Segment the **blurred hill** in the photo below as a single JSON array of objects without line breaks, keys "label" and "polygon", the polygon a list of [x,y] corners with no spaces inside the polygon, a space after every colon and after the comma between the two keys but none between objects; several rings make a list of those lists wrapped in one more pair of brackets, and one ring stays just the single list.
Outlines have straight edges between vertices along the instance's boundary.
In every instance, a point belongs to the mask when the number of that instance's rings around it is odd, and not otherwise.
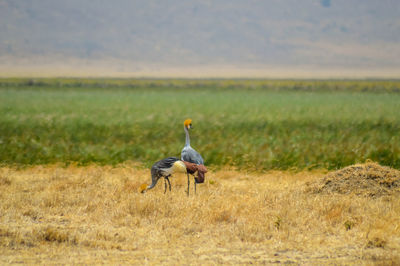
[{"label": "blurred hill", "polygon": [[121,0],[115,1],[97,0],[93,1],[71,0],[65,1],[43,0],[0,0],[0,70],[6,71],[16,67],[36,67],[71,66],[77,70],[82,67],[123,72],[133,72],[145,69],[185,68],[189,66],[204,69],[212,66],[217,69],[221,66],[232,68],[310,70],[317,69],[321,70],[344,69],[354,71],[386,71],[397,74],[400,67],[400,2],[393,0],[376,1],[372,0],[358,1],[331,0],[283,1],[276,0],[262,1],[253,0],[245,1],[213,1],[197,0],[137,1]]}]

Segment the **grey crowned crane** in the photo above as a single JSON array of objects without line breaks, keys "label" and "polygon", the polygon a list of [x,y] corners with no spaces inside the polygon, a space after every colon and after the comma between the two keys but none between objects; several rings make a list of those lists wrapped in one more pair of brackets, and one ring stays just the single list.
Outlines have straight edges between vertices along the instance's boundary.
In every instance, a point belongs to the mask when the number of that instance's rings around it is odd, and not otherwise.
[{"label": "grey crowned crane", "polygon": [[180,172],[185,173],[187,172],[186,167],[186,165],[179,159],[175,157],[168,157],[153,164],[151,168],[151,173],[152,183],[149,187],[147,184],[143,184],[140,188],[140,192],[144,193],[146,191],[150,189],[154,188],[158,181],[161,177],[164,177],[164,181],[165,187],[164,193],[166,192],[167,188],[167,180],[169,185],[169,189],[171,192],[171,184],[169,178],[173,173]]},{"label": "grey crowned crane", "polygon": [[[184,122],[184,129],[186,136],[186,140],[185,145],[181,153],[181,159],[185,164],[187,168],[188,186],[187,193],[189,196],[190,179],[189,174],[193,175],[195,180],[194,182],[195,192],[196,194],[196,184],[204,182],[205,173],[207,172],[207,168],[204,165],[204,161],[201,155],[195,150],[190,146],[190,142],[189,129],[192,129],[192,120],[187,118]],[[197,177],[194,175],[197,171]]]}]

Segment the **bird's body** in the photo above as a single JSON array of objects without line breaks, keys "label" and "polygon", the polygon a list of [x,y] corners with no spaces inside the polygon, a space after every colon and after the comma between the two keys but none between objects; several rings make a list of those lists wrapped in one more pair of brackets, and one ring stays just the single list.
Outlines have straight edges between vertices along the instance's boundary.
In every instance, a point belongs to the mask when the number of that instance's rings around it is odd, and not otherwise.
[{"label": "bird's body", "polygon": [[189,145],[188,146],[184,145],[186,146],[182,149],[181,155],[181,159],[184,161],[185,161],[197,164],[204,164],[204,161],[201,155]]},{"label": "bird's body", "polygon": [[[181,155],[181,160],[185,162],[187,168],[188,184],[188,189],[187,193],[189,194],[190,181],[189,174],[194,175],[198,171],[198,175],[195,179],[195,192],[196,190],[196,183],[204,183],[204,175],[207,171],[204,165],[204,160],[200,154],[194,149],[190,146],[190,142],[189,129],[192,129],[191,119],[187,119],[184,123],[184,129],[186,136],[185,146],[182,150]],[[190,163],[192,164],[187,164],[187,162]]]},{"label": "bird's body", "polygon": [[173,174],[177,172],[181,172],[186,173],[186,167],[184,163],[179,159],[175,157],[168,157],[153,164],[151,168],[151,172],[152,184],[149,186],[145,185],[142,189],[141,187],[141,192],[151,189],[157,184],[158,180],[162,177],[164,177],[165,186],[165,190],[166,192],[167,184],[166,186],[166,181],[168,181],[169,187],[170,192],[171,190],[171,185],[169,179],[169,177]]}]

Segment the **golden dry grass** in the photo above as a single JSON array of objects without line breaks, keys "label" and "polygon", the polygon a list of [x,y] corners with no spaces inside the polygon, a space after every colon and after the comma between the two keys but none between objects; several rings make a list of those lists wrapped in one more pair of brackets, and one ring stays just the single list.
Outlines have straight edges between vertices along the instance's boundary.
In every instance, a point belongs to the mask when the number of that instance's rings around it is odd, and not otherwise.
[{"label": "golden dry grass", "polygon": [[206,183],[198,186],[198,195],[185,196],[186,176],[181,174],[171,178],[172,192],[163,194],[164,186],[162,181],[152,190],[144,194],[137,192],[141,184],[150,181],[149,171],[129,165],[122,165],[115,168],[98,166],[61,168],[56,166],[41,166],[20,170],[0,167],[0,264],[25,263],[32,264],[77,263],[92,264],[97,263],[130,264],[231,264],[248,263],[353,264],[395,264],[400,262],[400,201],[397,194],[374,198],[343,194],[310,193],[306,183],[315,182],[324,176],[324,172],[269,172],[262,175],[235,171],[210,171],[206,177]]},{"label": "golden dry grass", "polygon": [[329,174],[323,180],[318,180],[314,190],[319,193],[330,193],[334,192],[344,194],[354,194],[372,197],[379,197],[393,194],[400,193],[400,171],[386,166],[382,166],[375,162],[370,161],[364,164],[357,164],[349,166]]}]

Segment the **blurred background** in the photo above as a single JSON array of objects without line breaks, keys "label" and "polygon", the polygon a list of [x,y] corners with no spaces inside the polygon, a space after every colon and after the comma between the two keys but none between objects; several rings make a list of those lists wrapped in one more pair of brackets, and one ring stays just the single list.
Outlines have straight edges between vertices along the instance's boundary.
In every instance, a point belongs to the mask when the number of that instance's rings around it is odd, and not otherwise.
[{"label": "blurred background", "polygon": [[159,1],[99,0],[90,1],[84,0],[55,1],[51,0],[0,0],[0,76],[106,76],[243,77],[398,77],[400,72],[400,2],[396,0],[317,0],[257,1],[219,0],[215,1],[197,0],[180,1],[174,0]]}]

